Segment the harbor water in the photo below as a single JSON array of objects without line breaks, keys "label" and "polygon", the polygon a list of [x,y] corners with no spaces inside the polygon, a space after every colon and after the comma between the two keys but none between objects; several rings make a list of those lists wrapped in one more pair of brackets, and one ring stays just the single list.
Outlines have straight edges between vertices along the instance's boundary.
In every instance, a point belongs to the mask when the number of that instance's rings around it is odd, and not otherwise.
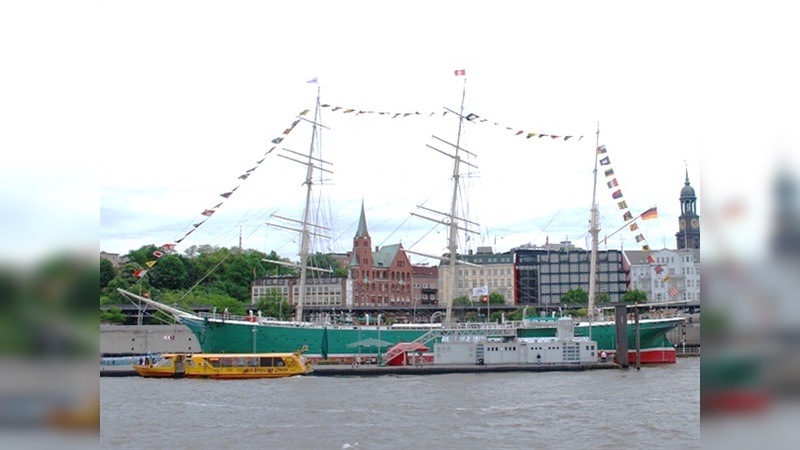
[{"label": "harbor water", "polygon": [[700,358],[679,358],[676,364],[625,370],[533,373],[521,372],[397,376],[297,377],[278,379],[236,380],[146,379],[138,377],[101,378],[101,448],[139,449],[147,448],[394,449],[456,448],[461,449],[699,448],[700,422],[699,398]]}]

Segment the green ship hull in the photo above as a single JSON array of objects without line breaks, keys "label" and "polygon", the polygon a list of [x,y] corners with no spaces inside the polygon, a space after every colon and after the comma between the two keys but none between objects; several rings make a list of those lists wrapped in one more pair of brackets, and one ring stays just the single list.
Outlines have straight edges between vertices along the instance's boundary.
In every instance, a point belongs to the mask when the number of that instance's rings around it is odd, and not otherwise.
[{"label": "green ship hull", "polygon": [[[217,353],[270,352],[291,352],[306,345],[308,357],[315,359],[348,360],[358,355],[375,355],[385,353],[393,344],[413,341],[429,332],[430,328],[412,329],[400,329],[383,326],[379,328],[375,326],[300,326],[293,324],[268,324],[235,320],[226,320],[191,317],[182,317],[181,321],[195,334],[203,352]],[[683,319],[655,319],[640,321],[640,337],[641,359],[642,363],[675,363],[676,350],[666,337],[668,332],[680,324]],[[575,327],[575,335],[589,337],[598,343],[598,348],[613,355],[616,351],[616,337],[615,324],[608,322],[593,324],[590,332],[588,324],[583,323]],[[555,337],[556,327],[554,320],[551,326],[539,323],[530,327],[521,326],[516,328],[517,337]],[[636,347],[634,325],[628,323],[628,348],[632,355]],[[432,352],[436,344],[434,340],[426,344]]]}]

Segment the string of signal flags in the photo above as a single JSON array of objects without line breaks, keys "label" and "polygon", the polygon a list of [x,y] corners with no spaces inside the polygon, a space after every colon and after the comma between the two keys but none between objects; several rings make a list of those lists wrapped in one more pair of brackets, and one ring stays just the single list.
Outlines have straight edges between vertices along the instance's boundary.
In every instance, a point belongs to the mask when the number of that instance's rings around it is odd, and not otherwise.
[{"label": "string of signal flags", "polygon": [[[297,114],[298,118],[285,128],[282,133],[270,141],[274,145],[265,152],[256,162],[254,166],[241,173],[237,178],[238,182],[229,190],[219,194],[222,199],[212,206],[203,210],[198,216],[198,221],[194,223],[186,230],[182,236],[168,243],[163,244],[153,255],[155,259],[146,262],[147,269],[139,269],[134,272],[135,278],[143,278],[149,270],[152,269],[163,255],[174,251],[175,247],[209,220],[258,168],[266,160],[266,156],[273,152],[294,129],[302,119],[310,110],[306,109]],[[339,112],[343,114],[351,114],[355,116],[373,114],[390,118],[417,116],[423,116],[432,117],[437,113],[433,112],[423,114],[417,111],[411,112],[400,112],[367,110],[348,107],[335,106],[329,103],[320,104],[320,107],[335,112]],[[495,126],[504,128],[518,136],[525,136],[527,140],[535,137],[538,139],[548,137],[553,140],[560,140],[567,141],[577,136],[573,135],[560,135],[527,131],[523,129],[506,126],[496,122],[492,122]],[[489,123],[489,119],[483,118],[475,113],[470,113],[463,116],[467,120],[474,123]],[[455,70],[455,76],[466,76],[466,70]],[[308,81],[308,83],[317,83],[317,78]],[[446,110],[442,113],[442,117],[451,112]],[[576,140],[581,140],[585,136],[579,135]]]},{"label": "string of signal flags", "polygon": [[[526,139],[536,138],[538,139],[548,137],[552,140],[560,140],[567,141],[574,138],[579,141],[585,136],[567,135],[558,135],[554,134],[529,131],[515,127],[507,126],[497,122],[493,122],[474,113],[468,113],[463,117],[467,120],[474,123],[492,123],[494,126],[502,128],[512,133],[517,136],[525,136]],[[397,112],[368,110],[349,107],[335,106],[332,104],[327,103],[320,106],[333,112],[337,112],[354,116],[365,115],[375,115],[387,117],[393,119],[400,117],[404,118],[413,116],[418,117],[432,117],[439,113],[433,112],[422,113],[417,111],[411,112]],[[450,113],[450,111],[445,111],[440,115],[443,117]]]},{"label": "string of signal flags", "polygon": [[[630,210],[624,197],[610,160],[605,145],[600,145],[597,149],[597,154],[599,158],[599,164],[604,167],[604,174],[607,180],[606,184],[611,192],[612,198],[623,213],[622,217],[630,231],[633,233],[639,231],[634,237],[637,243],[641,244],[642,250],[647,253],[652,251],[638,225],[637,220],[648,220],[658,218],[658,211],[656,206],[651,207],[638,216],[634,218]],[[653,267],[656,275],[661,275],[664,271],[663,265],[657,264]],[[652,264],[656,263],[655,259],[651,254],[647,254],[648,263]],[[678,292],[674,287],[669,290],[670,296],[676,296]],[[671,279],[666,274],[662,281],[667,282]]]},{"label": "string of signal flags", "polygon": [[[569,135],[535,132],[537,131],[527,131],[521,128],[509,126],[484,118],[474,113],[468,113],[463,117],[467,120],[474,123],[490,123],[498,127],[503,128],[517,136],[525,136],[526,139],[548,137],[553,140],[560,140],[567,141],[574,138],[579,141],[585,136],[581,135]],[[405,118],[413,116],[432,117],[439,113],[433,112],[426,112],[422,113],[418,111],[409,112],[385,111],[380,111],[364,109],[352,107],[334,106],[334,104],[326,103],[319,105],[323,108],[328,109],[332,112],[339,112],[343,114],[356,116],[365,115],[375,115],[387,117],[393,119],[400,117]],[[466,76],[466,69],[458,69],[453,71],[455,76]],[[307,83],[318,83],[317,76],[307,81]],[[449,111],[442,112],[442,118],[449,113]]]},{"label": "string of signal flags", "polygon": [[266,160],[266,156],[273,152],[286,136],[290,134],[302,119],[301,118],[309,113],[310,109],[306,109],[297,114],[298,118],[285,128],[281,135],[270,142],[275,145],[267,150],[260,159],[256,161],[254,166],[246,170],[236,178],[239,180],[233,188],[225,192],[219,194],[223,199],[210,208],[204,209],[198,216],[200,221],[194,223],[181,237],[169,243],[166,243],[161,246],[153,253],[154,259],[146,262],[147,269],[138,269],[133,272],[134,277],[141,278],[145,276],[147,272],[155,266],[158,261],[164,254],[174,251],[175,247],[210,219],[211,216],[221,208],[224,204],[260,166]]}]

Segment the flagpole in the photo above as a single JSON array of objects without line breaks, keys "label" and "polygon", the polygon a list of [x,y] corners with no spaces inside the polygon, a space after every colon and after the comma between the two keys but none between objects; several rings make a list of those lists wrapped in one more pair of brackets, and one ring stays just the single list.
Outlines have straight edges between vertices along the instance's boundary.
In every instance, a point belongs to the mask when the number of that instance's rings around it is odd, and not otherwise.
[{"label": "flagpole", "polygon": [[[607,236],[601,241],[598,243],[602,244],[604,243],[615,234],[622,230],[622,229],[626,227],[640,218],[644,213],[644,212],[627,222],[621,227]],[[657,207],[657,205],[654,205],[654,206],[645,211],[646,212],[652,209]]]}]

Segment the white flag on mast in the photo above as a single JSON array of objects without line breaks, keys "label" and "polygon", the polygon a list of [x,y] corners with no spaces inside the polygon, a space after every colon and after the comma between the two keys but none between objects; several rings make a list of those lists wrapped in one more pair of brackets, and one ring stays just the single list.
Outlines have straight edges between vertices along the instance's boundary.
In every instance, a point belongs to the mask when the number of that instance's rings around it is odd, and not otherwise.
[{"label": "white flag on mast", "polygon": [[485,295],[489,295],[488,286],[483,286],[479,287],[473,288],[472,292],[473,296],[478,296]]}]

